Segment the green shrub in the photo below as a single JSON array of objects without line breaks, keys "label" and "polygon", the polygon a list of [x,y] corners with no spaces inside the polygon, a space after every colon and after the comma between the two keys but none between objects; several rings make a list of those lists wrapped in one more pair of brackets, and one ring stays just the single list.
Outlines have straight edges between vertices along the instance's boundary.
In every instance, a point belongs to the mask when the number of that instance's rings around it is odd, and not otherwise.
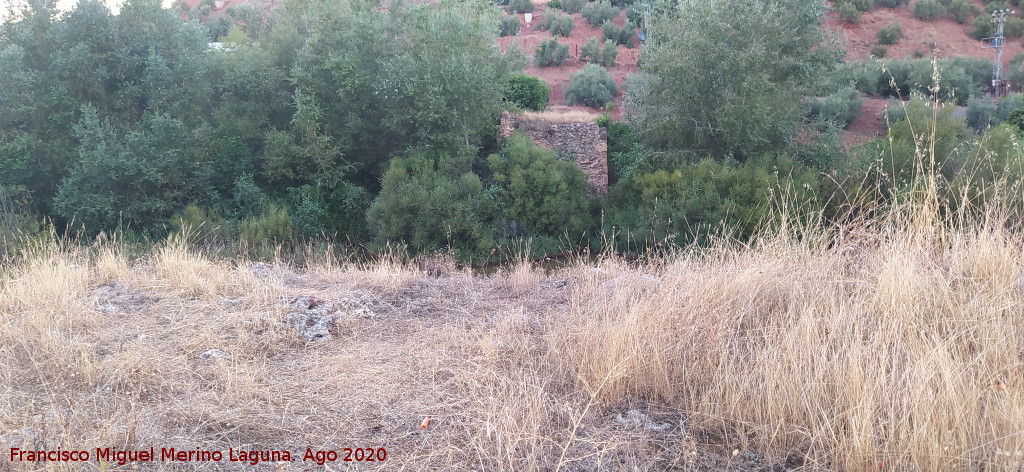
[{"label": "green shrub", "polygon": [[513,36],[519,33],[521,26],[518,16],[503,16],[500,21],[500,27],[499,36],[503,37],[506,36]]},{"label": "green shrub", "polygon": [[1024,53],[1017,53],[1010,59],[1004,75],[1013,83],[1019,85],[1024,84]]},{"label": "green shrub", "polygon": [[586,195],[589,184],[585,175],[575,163],[558,157],[555,152],[536,147],[524,136],[517,134],[508,140],[500,153],[489,156],[487,161],[494,185],[488,191],[500,212],[495,224],[496,231],[495,238],[498,244],[506,245],[513,242],[529,240],[533,254],[552,254],[574,249],[573,245],[594,231],[595,221],[590,201]]},{"label": "green shrub", "polygon": [[226,237],[231,236],[223,224],[223,220],[213,211],[206,210],[194,204],[189,204],[185,209],[171,218],[171,226],[173,232],[184,233],[191,235],[197,235],[202,239],[208,241],[217,236]]},{"label": "green shrub", "polygon": [[520,14],[522,13],[533,12],[535,7],[531,0],[510,0],[508,6],[510,13]]},{"label": "green shrub", "polygon": [[990,0],[984,2],[986,7],[984,7],[986,15],[990,15],[994,12],[1001,10],[1011,10],[1011,6],[1008,2],[1001,0],[996,0],[994,1]]},{"label": "green shrub", "polygon": [[980,40],[994,35],[998,29],[992,22],[990,17],[986,16],[976,16],[972,23],[976,28],[969,34],[973,39]]},{"label": "green shrub", "polygon": [[633,5],[635,0],[610,0],[612,6],[621,9]]},{"label": "green shrub", "polygon": [[542,111],[547,108],[550,93],[551,89],[539,78],[522,74],[511,76],[508,83],[508,88],[505,95],[506,100],[525,110]]},{"label": "green shrub", "polygon": [[580,48],[580,60],[586,62],[599,62],[601,59],[601,43],[596,37],[589,37],[585,43]]},{"label": "green shrub", "polygon": [[263,192],[256,184],[252,174],[246,173],[238,177],[235,181],[233,196],[233,211],[236,217],[243,218],[251,218],[263,214],[266,208],[267,199]]},{"label": "green shrub", "polygon": [[266,213],[258,217],[244,220],[240,225],[240,238],[251,245],[274,244],[281,244],[292,238],[293,232],[293,225],[292,220],[286,209],[271,204]]},{"label": "green shrub", "polygon": [[621,238],[616,242],[621,250],[628,241],[641,246],[629,248],[633,250],[651,249],[666,243],[687,244],[705,242],[711,237],[721,234],[724,226],[728,234],[741,238],[749,237],[760,225],[771,221],[773,200],[784,194],[809,214],[815,210],[814,192],[818,187],[817,172],[794,163],[790,158],[765,156],[748,160],[741,164],[705,159],[693,165],[685,165],[669,170],[660,170],[622,179],[609,190],[606,206],[606,233],[611,234],[614,227]]},{"label": "green shrub", "polygon": [[860,116],[863,101],[860,96],[860,92],[852,87],[848,87],[826,97],[822,101],[814,100],[811,104],[808,115],[813,118],[817,118],[834,123],[844,128],[855,120]]},{"label": "green shrub", "polygon": [[1024,108],[1024,96],[1020,93],[1012,93],[1003,97],[998,103],[994,120],[995,123],[1002,123],[1006,121],[1010,115],[1013,112]]},{"label": "green shrub", "polygon": [[1018,38],[1024,35],[1024,19],[1012,17],[1007,17],[1004,27],[1004,36],[1007,38]]},{"label": "green shrub", "polygon": [[563,64],[565,59],[569,57],[569,49],[568,45],[559,44],[556,39],[551,39],[541,42],[535,50],[534,63],[536,67],[545,67],[553,65],[559,66]]},{"label": "green shrub", "polygon": [[549,0],[546,5],[547,5],[548,9],[560,9],[562,6],[560,0]]},{"label": "green shrub", "polygon": [[546,14],[542,29],[547,29],[551,31],[552,36],[558,36],[569,37],[574,27],[574,21],[570,15],[563,13],[553,12]]},{"label": "green shrub", "polygon": [[1012,112],[1008,117],[1005,123],[1014,127],[1018,130],[1018,134],[1024,133],[1024,110],[1019,109]]},{"label": "green shrub", "polygon": [[617,45],[611,40],[605,40],[602,51],[602,43],[596,38],[590,36],[581,48],[580,59],[586,62],[598,63],[606,67],[610,67],[614,66],[618,51]]},{"label": "green shrub", "polygon": [[967,24],[972,16],[978,15],[981,11],[978,7],[968,0],[953,0],[949,6],[949,10],[953,15],[956,21],[961,24]]},{"label": "green shrub", "polygon": [[967,123],[976,133],[981,133],[994,124],[993,119],[995,115],[997,106],[991,98],[987,97],[977,98],[972,96],[967,103],[967,110],[966,115]]},{"label": "green shrub", "polygon": [[[855,81],[857,89],[869,95],[909,98],[912,91],[926,95],[932,94],[929,89],[934,87],[934,77],[933,62],[929,59],[892,59],[881,61],[874,61],[863,63],[855,67]],[[975,57],[958,57],[951,59],[939,59],[935,62],[940,78],[939,99],[945,101],[955,100],[958,105],[966,105],[967,98],[979,95],[990,86],[992,63],[987,59]]]},{"label": "green shrub", "polygon": [[965,120],[954,116],[955,107],[938,105],[928,100],[917,97],[903,104],[889,106],[891,120],[887,140],[875,155],[876,160],[880,154],[883,160],[882,168],[886,174],[878,184],[885,185],[895,183],[899,186],[908,185],[914,181],[916,168],[923,165],[926,170],[931,157],[920,151],[920,139],[925,136],[930,144],[933,131],[935,138],[935,153],[936,171],[949,180],[967,159],[969,154],[963,145],[970,137],[971,133]]},{"label": "green shrub", "polygon": [[618,48],[616,44],[611,40],[606,40],[604,44],[604,48],[602,52],[601,60],[601,64],[606,67],[611,67],[615,65],[615,60],[617,56],[618,52]]},{"label": "green shrub", "polygon": [[909,0],[878,0],[876,3],[877,6],[888,8],[896,8],[902,5],[907,5]]},{"label": "green shrub", "polygon": [[643,5],[635,4],[627,9],[627,15],[626,17],[627,21],[635,25],[641,25],[644,17],[644,10]]},{"label": "green shrub", "polygon": [[567,13],[573,14],[575,13],[579,13],[588,2],[587,0],[561,0],[560,9]]},{"label": "green shrub", "polygon": [[450,248],[461,260],[484,255],[494,246],[494,233],[492,224],[494,205],[484,194],[484,187],[479,177],[471,172],[452,172],[446,165],[446,158],[411,157],[394,159],[383,177],[381,191],[368,210],[367,219],[375,243],[379,247],[391,242],[405,242],[416,252],[432,252]]},{"label": "green shrub", "polygon": [[914,6],[914,15],[919,19],[926,21],[933,21],[939,17],[946,14],[946,7],[934,0],[919,0]]},{"label": "green shrub", "polygon": [[891,45],[896,43],[899,39],[901,35],[901,24],[897,21],[895,21],[877,31],[877,37],[880,44],[885,45]]},{"label": "green shrub", "polygon": [[596,27],[607,21],[609,21],[620,11],[614,7],[606,0],[600,0],[596,2],[588,4],[582,8],[582,16],[588,21],[591,26]]},{"label": "green shrub", "polygon": [[873,0],[837,0],[834,5],[837,10],[844,8],[851,8],[855,9],[859,12],[864,12],[869,10],[873,5]]},{"label": "green shrub", "polygon": [[870,52],[871,56],[879,59],[883,58],[887,55],[888,49],[886,46],[878,45],[872,47]]},{"label": "green shrub", "polygon": [[578,73],[570,75],[571,82],[566,91],[565,96],[569,104],[582,103],[591,107],[601,107],[612,100],[617,90],[615,81],[602,66],[594,64],[588,64]]},{"label": "green shrub", "polygon": [[632,24],[627,22],[622,28],[618,27],[611,22],[607,22],[602,25],[602,35],[604,39],[611,40],[618,44],[625,45],[631,49],[634,45],[634,40],[636,33],[636,27]]},{"label": "green shrub", "polygon": [[847,2],[840,5],[838,9],[839,16],[842,21],[848,23],[860,23],[862,12],[855,7],[852,3]]}]

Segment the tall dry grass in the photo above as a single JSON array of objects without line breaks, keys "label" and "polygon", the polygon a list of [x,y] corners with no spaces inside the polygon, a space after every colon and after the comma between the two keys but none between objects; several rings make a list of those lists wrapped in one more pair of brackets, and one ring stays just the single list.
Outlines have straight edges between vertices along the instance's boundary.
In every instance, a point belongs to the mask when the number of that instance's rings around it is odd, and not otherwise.
[{"label": "tall dry grass", "polygon": [[[592,265],[580,260],[551,275],[522,262],[487,277],[464,271],[429,277],[412,265],[388,258],[362,265],[334,261],[297,272],[280,263],[260,272],[245,262],[211,261],[174,239],[144,257],[129,261],[114,241],[83,248],[59,243],[41,245],[4,270],[0,300],[0,437],[8,447],[275,449],[387,447],[389,456],[381,470],[754,470],[773,466],[814,470],[1019,470],[1024,459],[1024,235],[996,220],[954,224],[918,206],[896,218],[882,218],[840,237],[811,229],[777,231],[746,246],[726,242],[637,266],[609,256]],[[300,295],[317,296],[342,306],[332,339],[308,343],[278,321],[284,313],[278,302]],[[82,470],[81,464],[5,464],[19,470]],[[174,463],[138,463],[140,470],[173,470]],[[205,361],[197,355],[215,347],[230,357]],[[240,463],[200,464],[212,470],[243,470]],[[315,466],[295,461],[287,470],[313,470]],[[424,415],[434,417],[429,430],[417,428]],[[116,314],[97,310],[105,303],[118,307]]]},{"label": "tall dry grass", "polygon": [[[429,271],[392,256],[359,265],[327,256],[299,271],[280,261],[267,265],[211,259],[191,248],[187,238],[173,238],[139,258],[116,240],[102,239],[87,247],[60,240],[37,244],[3,268],[0,278],[0,444],[30,449],[83,448],[287,449],[298,455],[307,448],[385,447],[389,455],[383,464],[328,463],[329,470],[850,470],[1022,470],[1024,448],[1024,234],[993,212],[974,220],[940,213],[935,194],[925,186],[924,196],[840,232],[784,223],[747,245],[726,241],[637,264],[607,255],[594,264],[580,259],[551,274],[521,261],[486,277],[467,270]],[[282,322],[290,299],[310,295],[336,304],[337,316],[330,339],[309,342]],[[10,463],[3,453],[0,467],[22,470],[135,470],[131,464]],[[247,470],[245,464],[225,462],[196,464],[134,463],[137,470]],[[264,464],[265,469],[322,470],[312,463]],[[206,360],[199,355],[213,348],[223,354]],[[433,418],[429,429],[418,428],[425,415]]]}]

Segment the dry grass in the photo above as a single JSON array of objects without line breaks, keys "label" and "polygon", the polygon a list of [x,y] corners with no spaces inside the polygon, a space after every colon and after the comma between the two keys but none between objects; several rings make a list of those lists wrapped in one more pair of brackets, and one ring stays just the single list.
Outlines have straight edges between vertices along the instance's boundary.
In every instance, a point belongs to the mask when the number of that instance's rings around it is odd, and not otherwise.
[{"label": "dry grass", "polygon": [[[86,249],[58,243],[38,246],[22,261],[3,269],[0,302],[0,466],[17,470],[135,470],[109,463],[7,463],[10,449],[181,448],[225,451],[223,463],[139,462],[138,470],[244,470],[243,464],[227,461],[227,449],[287,449],[300,457],[286,465],[264,464],[266,470],[324,470],[300,459],[306,448],[386,447],[385,463],[332,463],[327,470],[853,470],[1020,470],[1024,448],[1024,237],[999,225],[952,226],[933,219],[878,221],[854,240],[778,233],[747,247],[725,244],[637,267],[611,257],[594,264],[575,263],[553,275],[521,263],[488,277],[457,271],[428,275],[415,266],[388,257],[363,266],[332,261],[298,272],[280,263],[267,266],[208,260],[177,239],[134,261],[116,242],[102,241]],[[339,307],[331,338],[310,342],[279,322],[289,310],[278,302],[312,295]],[[230,356],[203,360],[198,354],[216,348]],[[432,418],[429,429],[418,428],[425,415]]]},{"label": "dry grass", "polygon": [[567,108],[568,109],[557,109],[553,106],[552,109],[541,112],[532,112],[528,111],[521,114],[521,119],[527,121],[541,121],[549,123],[564,123],[591,122],[601,117],[601,115],[583,110]]}]

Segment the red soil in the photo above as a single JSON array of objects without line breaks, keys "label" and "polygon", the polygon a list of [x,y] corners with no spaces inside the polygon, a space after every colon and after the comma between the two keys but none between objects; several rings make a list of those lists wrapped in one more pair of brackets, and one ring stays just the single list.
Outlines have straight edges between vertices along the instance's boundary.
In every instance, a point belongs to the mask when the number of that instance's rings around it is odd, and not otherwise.
[{"label": "red soil", "polygon": [[[901,58],[912,57],[916,52],[926,57],[948,58],[958,56],[974,56],[994,59],[995,54],[993,50],[981,48],[981,42],[971,38],[969,34],[974,30],[974,26],[957,24],[949,14],[932,22],[919,20],[913,16],[912,5],[894,9],[876,8],[864,13],[859,24],[843,24],[835,11],[827,12],[825,22],[826,28],[837,31],[845,44],[846,61],[863,61],[869,57],[871,48],[877,44],[877,31],[895,21],[899,21],[902,28],[902,37],[896,44],[888,46],[887,58]],[[1016,54],[1024,51],[1024,43],[1019,39],[1005,41],[1003,61],[1007,61]],[[984,10],[984,4],[979,0],[974,0],[978,7]],[[987,16],[982,13],[982,20]]]},{"label": "red soil", "polygon": [[[579,60],[579,49],[590,36],[603,40],[600,27],[591,27],[580,13],[572,14],[575,24],[570,37],[557,37],[559,43],[570,45],[570,56],[563,65],[539,68],[529,63],[525,73],[542,79],[553,89],[549,97],[550,106],[567,106],[565,91],[570,82],[569,75],[582,69],[585,63]],[[536,47],[543,41],[552,38],[550,31],[537,29],[544,21],[544,16],[548,10],[546,0],[540,1],[534,0],[535,8],[530,26],[525,25],[524,14],[517,15],[523,25],[519,35],[499,38],[499,44],[504,52],[510,44],[517,44],[526,55],[532,56]],[[635,48],[618,47],[619,52],[616,58],[616,65],[608,69],[609,74],[616,80],[619,90],[614,99],[615,110],[610,113],[613,118],[622,119],[623,87],[627,74],[637,72],[636,64],[640,54],[639,41],[635,39]],[[623,26],[626,20],[625,9],[612,21],[618,26]],[[570,108],[595,110],[581,105],[576,105]]]},{"label": "red soil", "polygon": [[853,144],[866,142],[877,137],[884,136],[886,131],[883,123],[880,119],[888,102],[888,98],[869,97],[863,94],[861,96],[863,103],[860,116],[849,125],[846,129],[842,131],[842,141],[845,146],[849,146]]}]

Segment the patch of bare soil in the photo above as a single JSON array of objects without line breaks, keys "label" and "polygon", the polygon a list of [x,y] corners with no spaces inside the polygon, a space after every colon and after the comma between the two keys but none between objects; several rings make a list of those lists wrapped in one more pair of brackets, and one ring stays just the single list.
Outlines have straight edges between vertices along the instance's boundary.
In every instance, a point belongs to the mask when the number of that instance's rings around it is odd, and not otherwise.
[{"label": "patch of bare soil", "polygon": [[[869,58],[871,48],[878,44],[877,31],[895,21],[899,22],[902,28],[902,37],[896,44],[886,46],[888,50],[886,58],[905,58],[914,56],[948,58],[960,56],[973,56],[994,59],[995,55],[992,50],[982,48],[981,43],[969,36],[975,26],[957,24],[950,14],[931,22],[919,20],[913,14],[913,1],[910,5],[893,9],[885,8],[876,8],[864,13],[859,24],[851,24],[840,22],[838,13],[833,10],[826,15],[825,27],[837,31],[844,42],[847,61],[862,61]],[[1006,41],[1004,51],[1004,61],[1018,53],[1024,51],[1024,42],[1020,38]],[[984,3],[979,0],[975,0],[977,7],[984,9]],[[982,13],[983,21],[986,14]]]},{"label": "patch of bare soil", "polygon": [[846,129],[842,131],[842,142],[844,146],[849,146],[854,144],[866,142],[878,137],[885,136],[886,130],[881,118],[888,102],[888,98],[872,97],[862,94],[860,95],[863,102],[860,116],[849,125]]}]

